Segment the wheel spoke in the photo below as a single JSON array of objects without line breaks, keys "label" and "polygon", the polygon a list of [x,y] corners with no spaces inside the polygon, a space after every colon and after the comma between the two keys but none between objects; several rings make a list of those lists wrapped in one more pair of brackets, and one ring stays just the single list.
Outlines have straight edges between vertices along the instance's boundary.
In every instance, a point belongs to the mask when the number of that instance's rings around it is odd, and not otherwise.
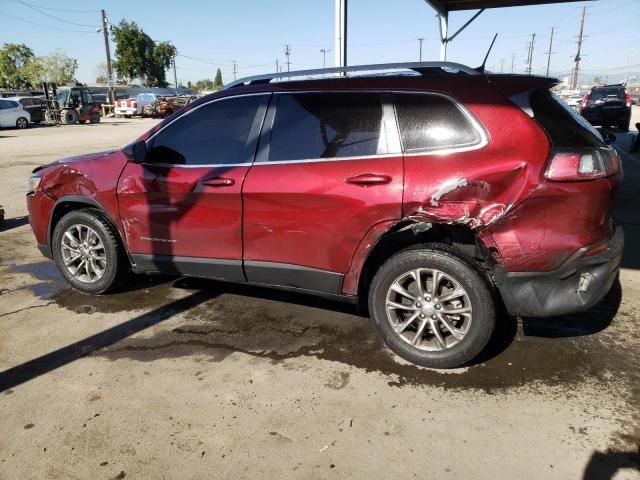
[{"label": "wheel spoke", "polygon": [[423,333],[428,321],[427,319],[424,319],[419,326],[415,336],[414,337],[411,342],[411,344],[415,346],[419,346],[421,342]]},{"label": "wheel spoke", "polygon": [[457,308],[448,310],[444,308],[441,312],[442,314],[453,315],[464,314],[472,312],[470,307],[464,307],[462,308]]},{"label": "wheel spoke", "polygon": [[444,349],[447,347],[444,339],[435,320],[430,320],[430,324],[436,339],[436,342],[440,349]]},{"label": "wheel spoke", "polygon": [[66,260],[64,260],[65,266],[69,266],[70,265],[74,262],[78,260],[80,258],[80,254],[79,254],[74,257],[72,257]]},{"label": "wheel spoke", "polygon": [[417,309],[412,305],[404,305],[394,302],[387,300],[386,305],[392,308],[398,309],[411,311],[415,311]]},{"label": "wheel spoke", "polygon": [[400,334],[404,332],[404,331],[408,326],[414,322],[414,320],[418,318],[419,314],[419,312],[417,312],[414,314],[408,319],[403,323],[394,328],[396,332],[396,333]]},{"label": "wheel spoke", "polygon": [[421,278],[421,269],[415,269],[412,273],[412,275],[416,283],[418,294],[421,298],[423,296],[424,292],[424,291]]},{"label": "wheel spoke", "polygon": [[417,298],[412,295],[397,282],[394,282],[391,287],[392,290],[415,302]]},{"label": "wheel spoke", "polygon": [[439,302],[443,303],[463,296],[467,294],[466,293],[463,289],[459,288],[456,288],[453,292],[440,298],[436,297]]},{"label": "wheel spoke", "polygon": [[461,340],[464,336],[464,333],[459,330],[453,326],[453,324],[443,315],[438,315],[438,317],[439,321],[443,323],[445,327],[457,340]]},{"label": "wheel spoke", "polygon": [[439,290],[438,292],[438,287],[440,282],[441,276],[441,272],[438,270],[433,270],[432,287],[432,296],[438,296]]},{"label": "wheel spoke", "polygon": [[79,243],[68,230],[67,232],[65,232],[64,236],[70,243],[72,247],[76,247],[80,244]]}]

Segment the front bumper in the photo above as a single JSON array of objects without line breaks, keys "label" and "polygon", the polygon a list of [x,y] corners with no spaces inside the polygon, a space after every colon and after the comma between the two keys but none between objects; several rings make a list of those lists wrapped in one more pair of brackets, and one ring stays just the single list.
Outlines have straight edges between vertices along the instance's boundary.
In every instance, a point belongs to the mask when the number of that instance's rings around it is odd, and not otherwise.
[{"label": "front bumper", "polygon": [[619,225],[609,240],[606,250],[592,256],[585,257],[584,253],[590,248],[584,247],[558,269],[548,272],[496,272],[496,284],[500,292],[507,311],[512,315],[535,317],[546,317],[565,314],[589,309],[603,298],[616,280],[620,266],[624,245],[624,233]]}]

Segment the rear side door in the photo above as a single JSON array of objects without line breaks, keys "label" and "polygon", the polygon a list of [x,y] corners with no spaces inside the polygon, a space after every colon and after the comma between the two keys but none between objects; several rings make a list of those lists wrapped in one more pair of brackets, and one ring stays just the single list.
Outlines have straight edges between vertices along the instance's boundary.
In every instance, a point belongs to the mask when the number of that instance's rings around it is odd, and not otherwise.
[{"label": "rear side door", "polygon": [[180,116],[153,135],[147,142],[148,156],[144,163],[128,162],[120,178],[117,191],[120,213],[129,251],[139,270],[169,272],[239,281],[244,281],[242,270],[242,206],[241,191],[244,179],[254,157],[260,128],[265,113],[269,95],[260,94],[228,97],[200,105]]},{"label": "rear side door", "polygon": [[367,232],[377,223],[400,218],[403,186],[403,165],[391,101],[385,102],[382,94],[374,92],[308,92],[304,93],[274,93],[266,118],[255,163],[247,175],[243,189],[244,211],[244,266],[247,279],[252,282],[294,287],[334,294],[340,293],[343,275],[347,272],[355,250]]}]

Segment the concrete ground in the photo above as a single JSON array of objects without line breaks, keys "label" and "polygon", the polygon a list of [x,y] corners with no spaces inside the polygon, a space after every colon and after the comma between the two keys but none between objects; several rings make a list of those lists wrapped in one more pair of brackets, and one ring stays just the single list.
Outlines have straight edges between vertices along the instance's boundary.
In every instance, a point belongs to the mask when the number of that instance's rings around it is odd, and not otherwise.
[{"label": "concrete ground", "polygon": [[68,288],[52,263],[40,256],[26,219],[25,194],[30,169],[60,157],[123,146],[156,122],[131,118],[90,125],[0,131],[0,198],[9,219],[0,231],[0,478],[125,479],[267,478],[608,479],[639,479],[640,417],[640,270],[640,161],[625,156],[625,180],[616,210],[628,236],[620,281],[600,305],[585,313],[544,320],[505,321],[492,347],[477,366],[450,371],[425,370],[400,361],[381,344],[370,325],[349,306],[305,296],[206,281],[142,276],[125,292],[101,297],[84,296]]}]

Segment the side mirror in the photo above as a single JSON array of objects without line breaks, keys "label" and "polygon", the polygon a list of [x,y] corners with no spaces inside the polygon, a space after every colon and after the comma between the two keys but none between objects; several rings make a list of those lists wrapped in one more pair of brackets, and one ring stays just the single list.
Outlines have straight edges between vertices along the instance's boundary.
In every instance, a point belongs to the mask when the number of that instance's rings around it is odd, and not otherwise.
[{"label": "side mirror", "polygon": [[139,141],[134,143],[133,148],[133,160],[137,163],[144,163],[147,158],[147,147],[145,141]]}]

